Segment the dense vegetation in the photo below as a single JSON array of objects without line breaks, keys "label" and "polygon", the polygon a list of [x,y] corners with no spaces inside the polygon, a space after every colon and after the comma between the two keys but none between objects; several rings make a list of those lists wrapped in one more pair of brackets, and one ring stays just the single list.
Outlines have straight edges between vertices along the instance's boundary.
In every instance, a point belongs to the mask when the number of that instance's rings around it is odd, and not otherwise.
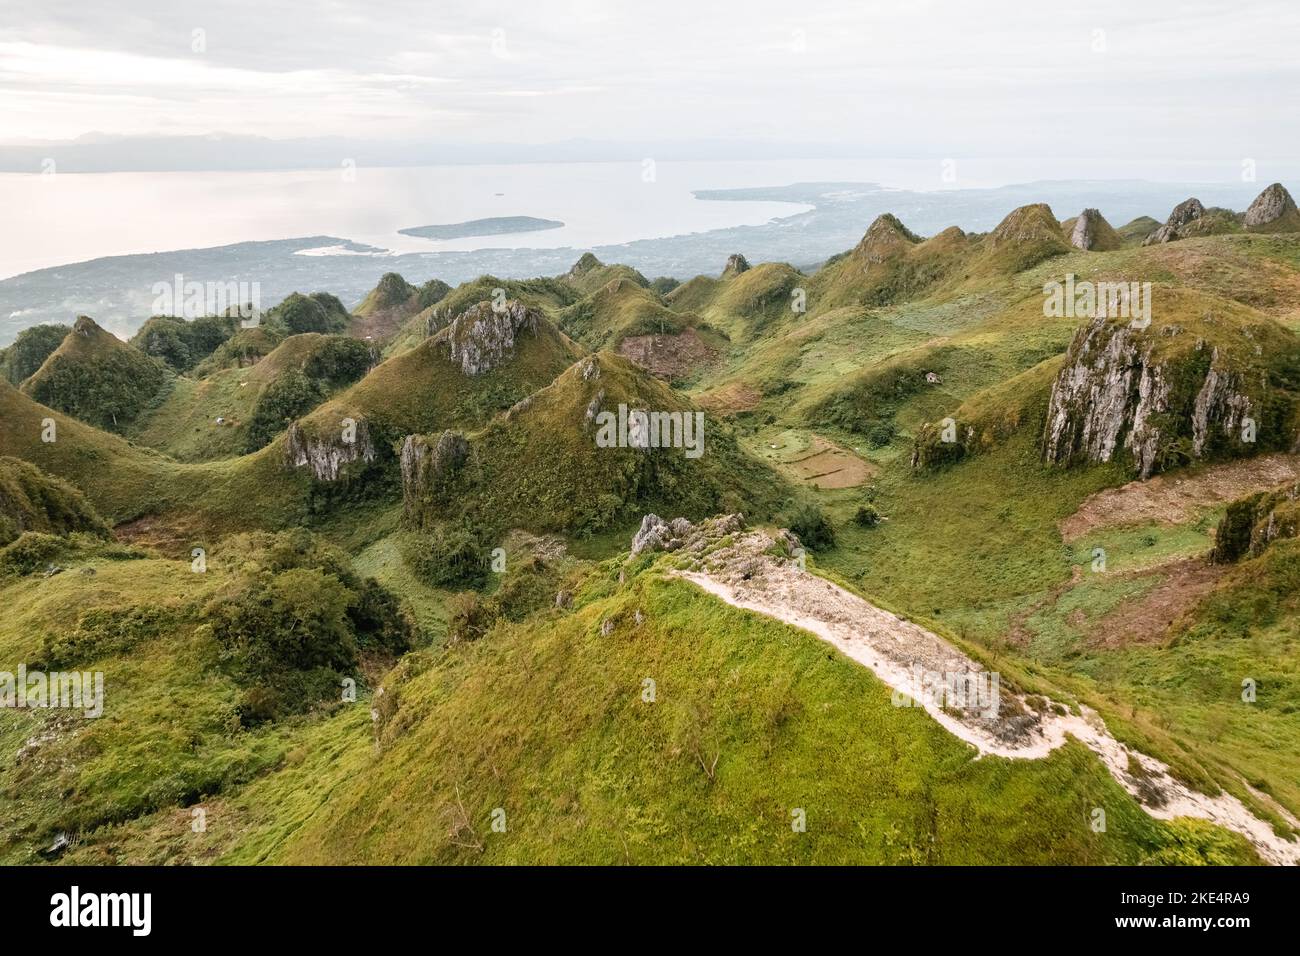
[{"label": "dense vegetation", "polygon": [[[1244,839],[1205,822],[1157,820],[1077,741],[1036,760],[981,759],[919,709],[895,708],[885,684],[805,631],[724,604],[675,575],[675,555],[627,552],[643,514],[693,518],[743,511],[750,527],[790,528],[810,569],[953,641],[1024,689],[1097,710],[1115,735],[1205,794],[1230,793],[1285,835],[1300,804],[1300,712],[1295,709],[1300,520],[1294,484],[1273,478],[1294,463],[1300,236],[1231,230],[1142,247],[1144,223],[1121,228],[1106,252],[1074,250],[1053,211],[1032,205],[985,235],[916,236],[897,218],[878,219],[858,246],[811,274],[774,262],[677,283],[585,256],[563,276],[522,281],[485,277],[454,289],[387,276],[353,317],[329,294],[292,295],[250,329],[155,318],[128,344],[92,325],[29,331],[5,355],[0,400],[0,657],[32,666],[102,670],[110,679],[102,719],[5,709],[0,722],[0,861],[29,862],[67,833],[63,862],[692,863],[1256,863]],[[1161,367],[1171,400],[1154,414],[1175,485],[1134,483],[1129,458],[1048,460],[1043,446],[1051,394],[1088,321],[1044,316],[1042,286],[1060,275],[1156,277],[1161,312],[1125,367]],[[596,443],[597,416],[622,406],[705,416],[703,455]],[[608,348],[625,336],[707,335],[685,390]],[[399,331],[370,345],[355,320],[386,310],[401,314]],[[1223,423],[1247,405],[1261,429],[1244,445]],[[1159,417],[1195,414],[1202,394],[1207,430]],[[185,811],[199,805],[215,824],[197,834]],[[510,324],[491,303],[505,289]]]},{"label": "dense vegetation", "polygon": [[57,349],[71,330],[68,326],[56,324],[46,324],[27,328],[20,331],[11,345],[0,351],[0,371],[7,380],[16,386],[36,372],[50,355]]}]

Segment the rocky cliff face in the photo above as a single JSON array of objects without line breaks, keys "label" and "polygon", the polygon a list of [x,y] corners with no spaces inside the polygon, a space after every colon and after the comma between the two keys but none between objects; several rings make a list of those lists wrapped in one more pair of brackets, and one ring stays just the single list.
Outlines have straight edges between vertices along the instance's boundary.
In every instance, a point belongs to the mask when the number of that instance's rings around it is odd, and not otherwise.
[{"label": "rocky cliff face", "polygon": [[465,375],[474,376],[483,374],[499,366],[513,355],[517,339],[525,331],[537,335],[539,314],[516,300],[508,300],[498,310],[489,302],[481,302],[457,316],[439,336],[448,351],[448,357]]},{"label": "rocky cliff face", "polygon": [[1215,563],[1225,564],[1262,554],[1273,541],[1300,536],[1300,484],[1292,483],[1268,492],[1260,492],[1232,502],[1228,507],[1215,532],[1215,542],[1209,559]]},{"label": "rocky cliff face", "polygon": [[284,457],[286,465],[291,468],[310,467],[315,480],[331,482],[338,480],[345,465],[356,461],[373,462],[376,457],[376,451],[367,423],[364,419],[355,421],[355,430],[346,432],[341,426],[336,433],[324,437],[308,435],[296,421],[288,428],[284,448]]},{"label": "rocky cliff face", "polygon": [[[1167,466],[1225,451],[1243,454],[1255,451],[1256,434],[1246,438],[1246,419],[1257,414],[1265,378],[1262,370],[1241,369],[1240,363],[1228,362],[1221,350],[1177,326],[1138,328],[1131,322],[1097,318],[1077,333],[1051,390],[1042,442],[1044,459],[1054,464],[1101,463],[1128,457],[1137,476],[1145,478]],[[1188,339],[1171,348],[1166,340],[1182,336]]]},{"label": "rocky cliff face", "polygon": [[400,456],[400,467],[402,479],[404,509],[407,519],[418,523],[427,502],[440,494],[468,460],[470,452],[469,442],[462,434],[447,430],[431,442],[425,436],[411,435],[406,437]]}]

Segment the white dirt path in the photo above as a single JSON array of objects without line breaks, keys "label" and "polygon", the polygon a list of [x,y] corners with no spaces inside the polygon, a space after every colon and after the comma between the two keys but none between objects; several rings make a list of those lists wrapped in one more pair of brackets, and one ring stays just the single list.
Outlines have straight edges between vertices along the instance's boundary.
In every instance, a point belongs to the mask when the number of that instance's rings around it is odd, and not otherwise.
[{"label": "white dirt path", "polygon": [[[764,532],[752,531],[737,536],[724,548],[701,556],[700,569],[674,573],[735,607],[765,615],[810,632],[864,666],[896,692],[895,702],[913,700],[951,734],[975,747],[979,756],[992,755],[1015,759],[1043,759],[1072,736],[1094,751],[1117,782],[1154,818],[1192,817],[1210,821],[1246,837],[1265,861],[1277,865],[1300,865],[1300,841],[1284,839],[1237,798],[1226,791],[1212,797],[1192,790],[1173,777],[1165,763],[1131,749],[1113,737],[1098,714],[1083,706],[1078,715],[1041,698],[1030,699],[1002,690],[996,717],[945,707],[916,690],[915,671],[950,674],[985,673],[979,664],[937,635],[881,609],[829,581],[801,569],[797,562],[771,556],[772,539]],[[1256,794],[1292,826],[1300,829],[1300,821],[1262,794]]]}]

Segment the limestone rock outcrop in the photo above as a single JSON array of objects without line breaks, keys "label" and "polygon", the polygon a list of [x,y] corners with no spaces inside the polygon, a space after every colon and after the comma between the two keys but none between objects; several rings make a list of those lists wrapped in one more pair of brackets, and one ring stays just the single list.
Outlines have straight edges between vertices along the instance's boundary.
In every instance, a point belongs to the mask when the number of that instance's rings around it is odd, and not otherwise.
[{"label": "limestone rock outcrop", "polygon": [[376,451],[366,420],[360,418],[351,425],[341,425],[336,434],[328,436],[309,435],[298,422],[292,423],[286,433],[284,456],[286,465],[291,468],[309,467],[317,481],[336,481],[342,473],[344,466],[354,461],[374,462]]},{"label": "limestone rock outcrop", "polygon": [[1260,193],[1245,212],[1243,223],[1247,231],[1267,233],[1300,231],[1300,210],[1289,193],[1281,183],[1273,183]]},{"label": "limestone rock outcrop", "polygon": [[1120,237],[1096,208],[1086,208],[1078,216],[1069,232],[1068,240],[1073,247],[1085,251],[1112,251],[1120,248],[1122,244]]},{"label": "limestone rock outcrop", "polygon": [[1159,349],[1162,336],[1186,334],[1176,327],[1139,329],[1134,323],[1098,318],[1077,332],[1051,390],[1042,442],[1044,460],[1054,464],[1105,463],[1127,454],[1137,477],[1146,478],[1176,461],[1205,458],[1213,448],[1231,448],[1242,453],[1253,450],[1241,436],[1246,419],[1256,413],[1258,401],[1245,381],[1248,373],[1232,366],[1216,347],[1199,340],[1181,349]]},{"label": "limestone rock outcrop", "polygon": [[466,376],[478,376],[494,369],[512,357],[518,339],[523,332],[537,335],[540,315],[517,300],[508,300],[498,308],[490,302],[482,302],[469,308],[452,320],[445,330],[439,333],[439,341],[447,348],[450,361],[459,367]]},{"label": "limestone rock outcrop", "polygon": [[749,270],[751,266],[743,255],[738,253],[734,253],[728,257],[722,275],[723,278],[738,275]]}]

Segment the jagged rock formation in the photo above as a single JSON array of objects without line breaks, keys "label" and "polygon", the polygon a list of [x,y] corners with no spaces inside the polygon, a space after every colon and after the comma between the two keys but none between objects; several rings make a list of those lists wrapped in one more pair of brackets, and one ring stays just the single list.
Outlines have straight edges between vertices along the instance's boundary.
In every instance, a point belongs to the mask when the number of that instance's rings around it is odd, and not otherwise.
[{"label": "jagged rock formation", "polygon": [[1152,245],[1196,237],[1241,231],[1243,216],[1230,210],[1216,207],[1206,208],[1197,198],[1190,198],[1174,208],[1165,224],[1156,229],[1144,240],[1143,245]]},{"label": "jagged rock formation", "polygon": [[469,458],[470,448],[468,440],[461,434],[446,429],[432,445],[424,436],[410,435],[406,437],[400,455],[400,467],[403,488],[404,510],[408,520],[416,520],[422,512],[422,506],[426,499],[440,494]]},{"label": "jagged rock formation", "polygon": [[540,315],[517,300],[509,300],[498,310],[489,302],[478,303],[459,315],[438,336],[448,350],[450,361],[459,367],[466,376],[479,376],[497,367],[513,355],[517,337],[524,331],[537,335]]},{"label": "jagged rock formation", "polygon": [[1219,349],[1199,338],[1181,348],[1162,348],[1162,339],[1189,334],[1176,326],[1140,329],[1130,322],[1097,318],[1076,334],[1051,390],[1042,444],[1045,461],[1058,464],[1111,462],[1122,451],[1131,457],[1133,470],[1141,479],[1182,460],[1205,458],[1213,449],[1252,452],[1256,446],[1242,437],[1246,418],[1259,413],[1264,370],[1243,368]]},{"label": "jagged rock formation", "polygon": [[690,532],[692,528],[691,522],[684,518],[677,518],[670,523],[654,514],[646,514],[643,519],[639,529],[634,536],[631,547],[631,555],[635,556],[645,551],[673,551],[681,547],[684,539]]},{"label": "jagged rock formation", "polygon": [[675,551],[691,543],[700,543],[706,541],[715,541],[745,529],[744,514],[736,513],[728,515],[723,515],[694,524],[681,516],[669,522],[654,514],[645,514],[639,529],[634,536],[631,547],[631,556],[634,557],[644,552]]},{"label": "jagged rock formation", "polygon": [[1205,208],[1199,200],[1194,197],[1176,205],[1165,223],[1156,230],[1144,241],[1143,245],[1149,245],[1174,241],[1183,237],[1182,233],[1190,223],[1200,219],[1205,215]]},{"label": "jagged rock formation", "polygon": [[749,270],[751,266],[743,255],[738,253],[734,253],[728,257],[722,273],[722,278],[738,275]]},{"label": "jagged rock formation", "polygon": [[316,480],[330,482],[338,480],[345,465],[356,461],[373,462],[376,457],[376,450],[365,419],[355,421],[355,430],[349,442],[345,440],[346,432],[341,426],[336,435],[328,438],[307,434],[297,421],[292,423],[286,433],[284,448],[284,459],[287,466],[294,469],[309,466]]},{"label": "jagged rock formation", "polygon": [[1251,204],[1244,216],[1243,223],[1247,231],[1269,233],[1300,231],[1300,210],[1287,190],[1279,183],[1273,183],[1262,191]]},{"label": "jagged rock formation", "polygon": [[1096,208],[1087,208],[1076,218],[1068,231],[1068,240],[1073,247],[1085,251],[1112,251],[1121,247],[1122,240],[1101,213]]}]

